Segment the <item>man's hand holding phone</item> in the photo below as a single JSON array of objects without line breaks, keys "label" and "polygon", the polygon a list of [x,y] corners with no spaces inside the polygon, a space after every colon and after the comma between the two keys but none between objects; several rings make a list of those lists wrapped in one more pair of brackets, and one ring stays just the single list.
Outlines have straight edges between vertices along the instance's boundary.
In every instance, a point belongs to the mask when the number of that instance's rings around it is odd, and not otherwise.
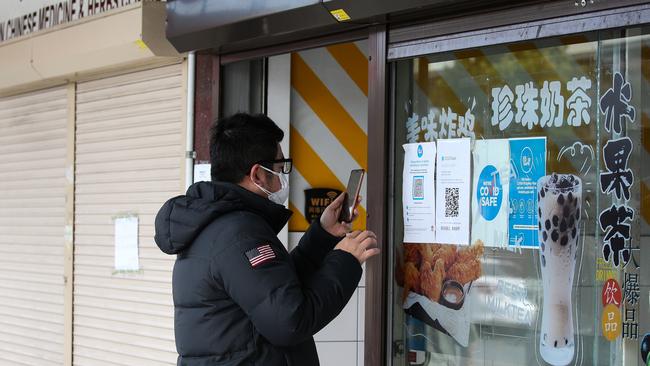
[{"label": "man's hand holding phone", "polygon": [[[339,195],[324,211],[320,220],[322,227],[332,235],[339,237],[346,236],[337,245],[334,249],[346,251],[351,254],[362,264],[368,259],[380,253],[380,251],[377,247],[377,242],[375,233],[369,230],[351,232],[352,223],[358,217],[359,213],[357,207],[361,200],[359,193],[365,171],[361,170],[352,170],[348,184],[347,191]],[[350,197],[354,197],[354,201],[351,202]],[[349,209],[349,212],[343,212]]]},{"label": "man's hand holding phone", "polygon": [[321,226],[333,236],[342,237],[351,231],[351,224],[358,216],[358,212],[357,207],[361,200],[360,194],[361,186],[366,171],[362,169],[356,169],[351,171],[346,192],[338,196],[324,211],[320,219]]},{"label": "man's hand holding phone", "polygon": [[[337,197],[330,205],[326,207],[320,219],[321,226],[330,234],[337,237],[342,237],[351,231],[352,223],[358,216],[358,209],[354,209],[351,222],[347,222],[339,220],[346,198],[346,193],[344,192]],[[361,202],[361,197],[359,197],[357,202]]]}]

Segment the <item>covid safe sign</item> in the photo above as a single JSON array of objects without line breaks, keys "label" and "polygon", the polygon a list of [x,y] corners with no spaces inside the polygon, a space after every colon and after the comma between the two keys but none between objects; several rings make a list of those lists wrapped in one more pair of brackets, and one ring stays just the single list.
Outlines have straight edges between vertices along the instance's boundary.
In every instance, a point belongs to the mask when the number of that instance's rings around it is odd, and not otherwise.
[{"label": "covid safe sign", "polygon": [[487,165],[480,173],[476,192],[478,204],[481,216],[486,220],[489,221],[493,220],[498,214],[501,208],[503,197],[503,186],[501,181],[501,177],[496,167],[492,165]]},{"label": "covid safe sign", "polygon": [[474,173],[473,177],[472,218],[472,243],[480,239],[486,246],[503,247],[507,246],[508,230],[509,172],[509,158],[510,154],[509,141],[505,139],[495,139],[491,140],[475,140],[473,155],[473,167]]}]

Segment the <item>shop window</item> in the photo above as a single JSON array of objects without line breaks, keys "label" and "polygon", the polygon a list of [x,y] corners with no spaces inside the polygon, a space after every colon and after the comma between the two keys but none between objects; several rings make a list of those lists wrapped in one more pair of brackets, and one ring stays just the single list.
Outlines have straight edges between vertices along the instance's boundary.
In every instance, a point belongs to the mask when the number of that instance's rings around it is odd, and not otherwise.
[{"label": "shop window", "polygon": [[393,365],[645,365],[648,361],[639,348],[650,328],[648,312],[649,259],[650,188],[650,34],[644,27],[477,48],[393,62],[393,181],[392,234],[394,274],[392,307]]}]

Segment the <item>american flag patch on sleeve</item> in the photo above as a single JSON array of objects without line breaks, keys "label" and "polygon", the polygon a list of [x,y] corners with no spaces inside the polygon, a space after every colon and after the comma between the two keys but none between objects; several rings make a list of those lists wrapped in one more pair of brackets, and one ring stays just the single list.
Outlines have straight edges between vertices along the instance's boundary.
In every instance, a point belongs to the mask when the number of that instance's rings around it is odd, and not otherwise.
[{"label": "american flag patch on sleeve", "polygon": [[265,244],[260,246],[247,251],[246,250],[245,254],[251,265],[254,268],[275,258],[276,258],[275,254],[272,248],[269,244]]}]

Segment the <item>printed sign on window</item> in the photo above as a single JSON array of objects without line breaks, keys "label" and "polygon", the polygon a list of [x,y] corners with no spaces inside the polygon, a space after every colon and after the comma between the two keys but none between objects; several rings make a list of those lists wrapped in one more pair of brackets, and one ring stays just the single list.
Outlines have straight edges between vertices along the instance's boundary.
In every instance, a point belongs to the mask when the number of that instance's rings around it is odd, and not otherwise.
[{"label": "printed sign on window", "polygon": [[469,245],[470,173],[471,168],[470,141],[469,137],[461,139],[438,140],[438,147],[436,178],[436,241],[439,243]]},{"label": "printed sign on window", "polygon": [[480,239],[487,246],[506,247],[508,240],[509,192],[509,161],[510,151],[508,139],[496,139],[494,140],[477,140],[474,145],[473,158],[473,180],[471,200],[472,204],[472,243]]},{"label": "printed sign on window", "polygon": [[435,243],[435,195],[434,176],[436,160],[436,143],[414,143],[402,145],[405,151],[403,177],[403,199],[404,243]]},{"label": "printed sign on window", "polygon": [[510,175],[509,196],[510,202],[509,225],[509,246],[537,248],[539,246],[538,239],[538,212],[536,190],[537,192],[537,181],[546,174],[546,137],[537,137],[535,138],[522,138],[510,139]]}]

